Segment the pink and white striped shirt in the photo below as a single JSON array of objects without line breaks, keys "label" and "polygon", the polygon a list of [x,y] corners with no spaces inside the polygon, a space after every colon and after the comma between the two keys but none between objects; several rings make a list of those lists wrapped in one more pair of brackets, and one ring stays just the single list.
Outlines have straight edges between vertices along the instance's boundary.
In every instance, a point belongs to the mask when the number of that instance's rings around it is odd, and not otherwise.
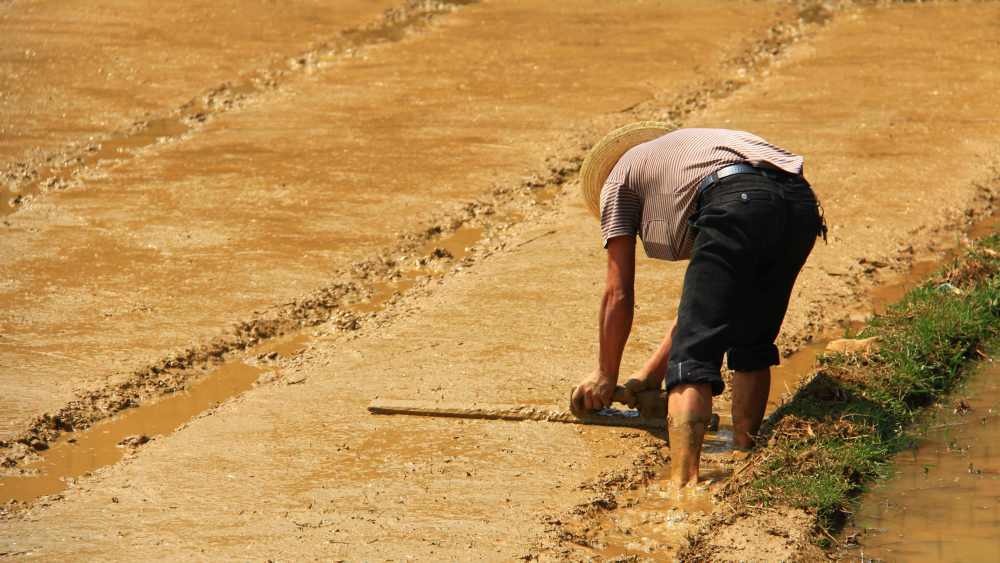
[{"label": "pink and white striped shirt", "polygon": [[640,236],[647,256],[671,261],[690,258],[694,237],[687,222],[695,210],[699,183],[710,174],[728,165],[742,163],[757,165],[765,163],[794,174],[802,174],[803,157],[770,144],[761,138],[748,132],[720,129],[689,128],[675,130],[651,141],[635,146],[624,154],[612,170],[602,188],[600,210],[603,243],[606,248],[609,239],[619,236]]}]

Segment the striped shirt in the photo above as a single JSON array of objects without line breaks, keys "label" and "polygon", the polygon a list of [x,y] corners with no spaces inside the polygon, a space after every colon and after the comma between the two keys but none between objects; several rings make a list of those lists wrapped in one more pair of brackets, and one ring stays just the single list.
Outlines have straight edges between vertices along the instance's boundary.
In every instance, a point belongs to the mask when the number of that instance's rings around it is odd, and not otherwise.
[{"label": "striped shirt", "polygon": [[723,129],[692,129],[675,130],[656,139],[633,147],[622,156],[610,173],[601,191],[600,213],[603,243],[606,248],[609,239],[620,236],[639,236],[648,257],[666,260],[682,260],[691,257],[694,235],[689,229],[688,220],[696,209],[698,184],[710,174],[730,164],[743,163],[754,165],[765,163],[794,174],[802,174],[803,158],[773,145],[750,133]]}]

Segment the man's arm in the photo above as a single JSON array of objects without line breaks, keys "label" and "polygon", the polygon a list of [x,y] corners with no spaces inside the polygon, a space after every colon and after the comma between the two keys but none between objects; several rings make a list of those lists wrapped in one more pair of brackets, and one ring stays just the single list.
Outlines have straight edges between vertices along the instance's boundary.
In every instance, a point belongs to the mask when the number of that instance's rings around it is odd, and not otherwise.
[{"label": "man's arm", "polygon": [[634,309],[635,237],[629,236],[610,238],[607,248],[608,254],[606,284],[600,308],[599,325],[599,335],[600,339],[598,367],[594,374],[578,386],[577,392],[582,395],[582,404],[590,411],[610,406],[617,381],[622,356],[631,328]]},{"label": "man's arm", "polygon": [[616,384],[623,352],[629,336],[633,319],[634,307],[635,237],[624,236],[611,239],[608,244],[608,260],[605,292],[602,299],[600,315],[600,337],[599,374]]},{"label": "man's arm", "polygon": [[[673,335],[676,329],[676,320],[670,322],[666,335],[658,348],[630,382],[626,382],[625,386],[635,393],[645,390],[660,388],[667,369],[672,342]],[[631,381],[638,381],[638,385],[632,386]]]}]

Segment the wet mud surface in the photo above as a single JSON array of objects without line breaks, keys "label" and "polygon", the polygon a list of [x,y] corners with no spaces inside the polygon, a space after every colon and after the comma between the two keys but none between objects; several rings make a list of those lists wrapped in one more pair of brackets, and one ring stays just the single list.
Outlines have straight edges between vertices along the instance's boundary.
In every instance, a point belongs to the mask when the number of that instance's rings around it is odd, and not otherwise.
[{"label": "wet mud surface", "polygon": [[[752,15],[760,19],[759,32],[766,30],[774,8],[742,3],[729,7],[734,34],[703,34],[709,26],[718,31],[717,8],[697,3],[660,6],[546,5],[467,5],[396,42],[375,44],[347,59],[323,63],[241,108],[207,122],[190,139],[151,147],[118,165],[91,170],[80,186],[38,197],[6,219],[0,274],[6,281],[3,294],[4,372],[2,396],[19,398],[4,405],[0,436],[12,440],[40,412],[54,412],[80,394],[133,379],[166,357],[210,340],[259,311],[317,292],[328,310],[350,294],[360,301],[381,282],[397,282],[388,262],[416,261],[424,257],[404,254],[399,235],[419,235],[435,225],[450,231],[453,221],[491,211],[489,204],[468,212],[462,208],[497,189],[527,189],[579,158],[580,129],[629,118],[614,112],[702,79],[695,67],[715,68],[752,38],[756,28],[735,23]],[[615,34],[599,44],[588,40],[594,30],[613,23],[634,25],[635,19],[668,22],[670,39],[649,51]],[[375,254],[388,281],[353,267]],[[593,64],[597,52],[619,57],[620,64]],[[545,33],[550,25],[566,31],[562,34]],[[538,206],[525,199],[525,212]]]},{"label": "wet mud surface", "polygon": [[[906,281],[906,271],[937,259],[967,224],[992,206],[1000,135],[982,123],[1000,67],[994,32],[1000,11],[990,4],[913,5],[798,13],[786,4],[685,2],[666,4],[486,3],[457,6],[400,37],[368,44],[351,57],[307,60],[300,72],[170,141],[128,149],[128,158],[82,168],[80,185],[41,194],[5,218],[0,325],[0,430],[8,466],[1,493],[19,478],[57,488],[51,496],[2,509],[0,554],[50,559],[111,557],[126,540],[134,558],[222,557],[259,558],[585,559],[670,554],[705,522],[711,489],[680,499],[660,483],[670,456],[657,432],[530,422],[373,417],[365,409],[374,398],[564,406],[567,389],[589,371],[596,350],[592,323],[604,267],[596,226],[579,201],[573,177],[588,144],[613,125],[643,117],[747,129],[807,155],[807,171],[833,227],[829,246],[820,242],[802,275],[779,344],[787,354],[804,347],[774,379],[772,402],[809,370],[813,348],[870,313],[872,287]],[[638,273],[638,310],[623,372],[635,370],[655,347],[677,307],[683,265],[642,261]],[[719,531],[718,539],[742,547],[735,558],[788,559],[803,542],[804,515],[788,514]],[[705,462],[708,480],[723,479],[732,466],[724,427]],[[153,414],[154,426],[124,422],[176,399],[184,415]],[[964,42],[929,41],[942,23],[964,26]],[[281,333],[294,345],[291,353],[259,348]],[[40,479],[50,458],[72,482]],[[193,401],[200,381],[219,383],[225,390]],[[199,86],[161,111],[170,111],[204,90]],[[85,432],[102,444],[83,453]],[[981,80],[975,88],[959,79],[971,71]]]},{"label": "wet mud surface", "polygon": [[[14,500],[24,503],[61,492],[70,481],[118,462],[130,450],[143,445],[158,436],[172,432],[220,403],[238,396],[258,383],[270,383],[281,379],[279,361],[300,353],[308,343],[308,335],[302,334],[294,337],[272,340],[248,352],[246,359],[230,360],[211,370],[205,376],[194,381],[184,390],[125,410],[111,419],[102,421],[84,430],[66,433],[38,455],[39,459],[23,466],[24,475],[0,477],[0,504]],[[301,381],[293,380],[285,383],[295,384]]]},{"label": "wet mud surface", "polygon": [[928,420],[926,430],[912,450],[901,453],[894,459],[894,473],[891,479],[878,485],[865,499],[855,516],[854,529],[847,533],[845,543],[857,545],[850,554],[870,560],[895,561],[994,561],[1000,558],[1000,453],[997,449],[996,433],[1000,427],[1000,364],[987,360],[977,374]]},{"label": "wet mud surface", "polygon": [[[102,169],[118,165],[146,149],[183,140],[206,123],[227,112],[241,108],[303,74],[311,74],[341,59],[359,57],[366,47],[399,41],[411,34],[425,29],[434,19],[474,0],[438,0],[431,2],[412,1],[386,10],[390,4],[374,2],[361,6],[344,5],[338,13],[340,26],[321,21],[335,12],[326,12],[323,17],[291,11],[281,14],[282,24],[317,29],[311,34],[304,29],[287,32],[301,41],[325,28],[327,34],[323,41],[311,40],[308,49],[256,68],[244,67],[237,78],[212,87],[170,111],[147,112],[126,126],[102,120],[84,144],[72,143],[40,156],[38,144],[23,158],[6,165],[7,205],[0,206],[0,216],[12,213],[46,192],[84,187],[87,179],[101,174]],[[104,82],[103,67],[96,75],[74,76],[75,80],[61,89],[51,84],[23,84],[19,66],[15,64],[10,77],[11,90],[24,99],[39,100],[29,107],[43,119],[51,116],[38,110],[46,105],[32,88],[47,88],[49,103],[62,96],[89,101],[80,91],[115,89]],[[199,30],[201,34],[217,33],[218,47],[236,40],[242,47],[273,48],[276,37],[255,37],[253,42],[242,36],[248,31],[222,17],[225,28],[211,31]],[[37,126],[49,134],[59,130],[68,115],[64,112],[58,125],[47,123],[22,123],[25,113],[8,115],[11,131],[25,131]],[[216,48],[211,55],[195,51],[186,63],[197,70],[199,63],[219,69],[220,62],[229,61],[224,49]],[[186,15],[193,16],[203,9],[226,11],[233,18],[242,16],[239,25],[255,24],[254,18],[245,19],[244,7],[212,6],[196,6]],[[206,73],[179,83],[191,89],[210,84],[213,74]],[[382,8],[384,13],[361,26],[351,27],[352,22],[374,15]],[[136,99],[119,100],[122,110],[134,110]],[[33,76],[39,64],[28,60],[25,73]],[[53,24],[58,14],[46,13],[42,24]],[[148,60],[130,61],[126,55],[118,64],[154,62]],[[16,134],[7,139],[16,150],[20,144]],[[137,84],[126,93],[146,93]],[[97,16],[97,25],[113,24]],[[30,59],[36,52],[28,48],[24,55]],[[284,31],[280,25],[269,29],[272,33]],[[74,55],[83,59],[92,53],[82,52]],[[81,70],[66,68],[66,73],[73,75]],[[130,68],[129,78],[135,79],[135,68]],[[153,81],[140,79],[139,84],[146,86]],[[30,32],[35,21],[28,21],[26,28]],[[288,49],[294,46],[285,41],[281,47]],[[118,46],[127,52],[131,43]],[[137,59],[142,54],[128,52]],[[73,115],[90,115],[76,111]],[[96,11],[107,15],[99,6]],[[81,86],[81,81],[94,83]]]},{"label": "wet mud surface", "polygon": [[65,146],[131,126],[134,120],[181,106],[202,91],[239,78],[242,74],[273,63],[280,57],[304,52],[339,38],[346,31],[362,28],[380,17],[383,11],[399,5],[391,2],[340,1],[334,10],[309,2],[289,1],[280,6],[266,1],[230,2],[188,1],[181,10],[142,0],[123,2],[52,2],[44,0],[21,0],[0,5],[0,28],[6,40],[0,48],[0,79],[5,94],[0,99],[0,167],[41,154],[58,154]]}]

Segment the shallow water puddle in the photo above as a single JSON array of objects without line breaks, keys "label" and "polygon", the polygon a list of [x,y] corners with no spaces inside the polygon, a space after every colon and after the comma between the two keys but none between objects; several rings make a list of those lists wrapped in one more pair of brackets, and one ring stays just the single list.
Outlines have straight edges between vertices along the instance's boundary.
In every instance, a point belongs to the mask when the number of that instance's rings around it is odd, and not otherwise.
[{"label": "shallow water puddle", "polygon": [[[267,368],[250,365],[241,360],[230,360],[191,385],[189,389],[169,395],[159,400],[126,410],[114,417],[81,431],[64,433],[50,448],[39,453],[41,460],[24,465],[34,474],[0,478],[0,504],[14,500],[25,502],[47,495],[58,493],[66,488],[68,479],[73,479],[120,461],[129,448],[137,446],[158,435],[168,434],[206,410],[218,404],[250,389]],[[301,351],[309,341],[308,335],[301,334],[281,339],[255,349],[250,354],[289,356]]]},{"label": "shallow water puddle", "polygon": [[[960,245],[956,242],[951,245],[945,246],[942,256],[937,259],[916,261],[912,263],[906,273],[892,283],[880,285],[872,289],[869,294],[872,312],[876,314],[884,313],[889,306],[901,300],[906,293],[919,285],[933,273],[955,257],[959,251]],[[966,234],[972,240],[983,238],[997,232],[1000,227],[1000,214],[994,213],[977,221],[967,229]],[[852,322],[850,328],[858,331],[864,324],[860,322]]]},{"label": "shallow water puddle", "polygon": [[[768,414],[781,403],[782,395],[794,391],[800,378],[811,373],[816,366],[817,357],[823,353],[828,342],[836,337],[831,334],[827,334],[804,346],[787,358],[783,358],[779,366],[772,368],[772,380],[768,404]],[[868,294],[868,308],[874,314],[883,314],[889,306],[901,300],[905,294],[919,285],[956,255],[958,247],[947,249],[940,259],[914,261],[905,272],[896,277],[892,283],[882,284],[871,289]],[[966,232],[971,239],[979,239],[996,232],[1000,223],[1000,215],[994,214],[975,222]],[[865,322],[858,320],[851,320],[843,327],[855,333],[864,328]]]},{"label": "shallow water puddle", "polygon": [[[598,521],[599,535],[593,543],[593,550],[603,559],[626,559],[630,557],[648,557],[654,555],[659,559],[671,556],[684,542],[685,537],[705,519],[710,515],[713,509],[712,494],[729,476],[732,471],[728,468],[706,463],[702,466],[697,486],[678,489],[669,481],[669,467],[664,467],[648,486],[625,492],[617,499],[618,507],[601,515]],[[717,452],[727,450],[732,433],[721,431],[717,435],[706,437],[706,452]]]},{"label": "shallow water puddle", "polygon": [[[123,412],[86,430],[64,434],[47,450],[40,453],[41,460],[24,465],[34,474],[0,478],[0,504],[14,500],[26,502],[64,490],[69,480],[121,461],[127,450],[157,435],[169,433],[206,410],[249,389],[267,369],[249,365],[238,359],[226,363],[192,385],[189,389]],[[670,491],[666,479],[626,493],[619,509],[604,515],[611,525],[599,527],[607,533],[600,553],[606,557],[657,552],[668,545],[677,545],[691,525],[679,525],[712,512],[709,488],[724,477],[718,468],[706,465],[702,486],[692,491]],[[768,414],[780,404],[782,396],[795,388],[799,378],[811,372],[826,343],[825,339],[811,343],[782,361],[773,371]],[[439,253],[453,260],[462,260],[483,236],[484,228],[466,225],[427,242],[419,249],[418,254],[434,256]],[[434,273],[421,262],[418,267],[405,271],[399,279],[375,284],[368,301],[351,304],[350,309],[361,314],[379,311],[394,297],[415,285],[419,276]],[[944,260],[915,263],[901,281],[873,290],[871,300],[873,310],[879,311],[899,298],[941,264]],[[302,331],[259,346],[249,354],[270,357],[293,355],[304,348],[312,338]],[[732,434],[725,426],[706,440],[705,453],[728,453]],[[121,146],[108,145],[94,155],[95,159],[141,147],[145,140],[123,140]],[[969,233],[978,237],[994,230],[998,219],[994,216],[976,224]],[[148,137],[157,138],[157,133],[176,134],[167,122],[151,128]]]},{"label": "shallow water puddle", "polygon": [[109,161],[123,161],[133,157],[142,149],[166,142],[178,139],[192,130],[194,121],[189,121],[194,114],[185,114],[178,116],[151,120],[129,132],[121,133],[91,147],[88,151],[74,159],[71,164],[63,166],[51,166],[40,168],[37,172],[37,178],[34,182],[8,189],[11,198],[8,205],[0,205],[0,217],[16,212],[23,199],[45,191],[64,189],[73,185],[80,180],[80,174],[88,169]]},{"label": "shallow water puddle", "polygon": [[420,251],[423,254],[431,254],[438,248],[442,249],[455,259],[461,259],[468,255],[471,247],[481,239],[484,233],[483,227],[463,226],[448,235],[436,240],[429,241]]},{"label": "shallow water puddle", "polygon": [[168,433],[210,407],[248,389],[264,370],[238,361],[227,363],[196,383],[188,390],[173,394],[162,400],[124,411],[120,415],[82,431],[63,434],[48,450],[41,453],[41,461],[24,465],[26,469],[39,471],[33,475],[0,478],[0,502],[6,502],[12,499],[24,502],[61,491],[66,487],[65,478],[74,478],[118,462],[126,452],[127,446],[118,444],[127,438],[135,437],[141,441],[157,435]]},{"label": "shallow water puddle", "polygon": [[[944,260],[925,260],[914,262],[902,277],[893,283],[876,286],[870,293],[871,310],[876,314],[883,314],[889,306],[897,302],[910,290],[916,287],[935,271],[942,266],[945,261],[953,256],[953,252],[949,252]],[[852,328],[859,329],[864,325],[859,322],[853,324]]]},{"label": "shallow water puddle", "polygon": [[895,458],[895,476],[889,481],[881,484],[865,497],[856,517],[855,530],[861,546],[858,550],[865,560],[908,561],[1000,561],[1000,449],[996,435],[1000,429],[1000,362],[990,362],[974,375],[969,383],[952,397],[930,421],[927,433],[918,443],[916,449],[903,452]]},{"label": "shallow water puddle", "polygon": [[782,358],[779,366],[772,367],[771,374],[771,383],[766,412],[767,416],[781,405],[785,397],[794,392],[797,388],[800,379],[811,374],[816,366],[818,356],[824,352],[829,339],[822,338],[805,345],[787,358]]},{"label": "shallow water puddle", "polygon": [[357,313],[368,314],[380,311],[396,296],[403,293],[415,285],[420,277],[433,274],[433,270],[427,267],[426,257],[446,259],[459,262],[468,255],[471,249],[483,237],[484,228],[465,225],[452,232],[431,239],[417,249],[416,254],[422,257],[416,267],[402,271],[397,279],[386,281],[379,281],[371,283],[369,299],[350,304],[348,308]]}]

